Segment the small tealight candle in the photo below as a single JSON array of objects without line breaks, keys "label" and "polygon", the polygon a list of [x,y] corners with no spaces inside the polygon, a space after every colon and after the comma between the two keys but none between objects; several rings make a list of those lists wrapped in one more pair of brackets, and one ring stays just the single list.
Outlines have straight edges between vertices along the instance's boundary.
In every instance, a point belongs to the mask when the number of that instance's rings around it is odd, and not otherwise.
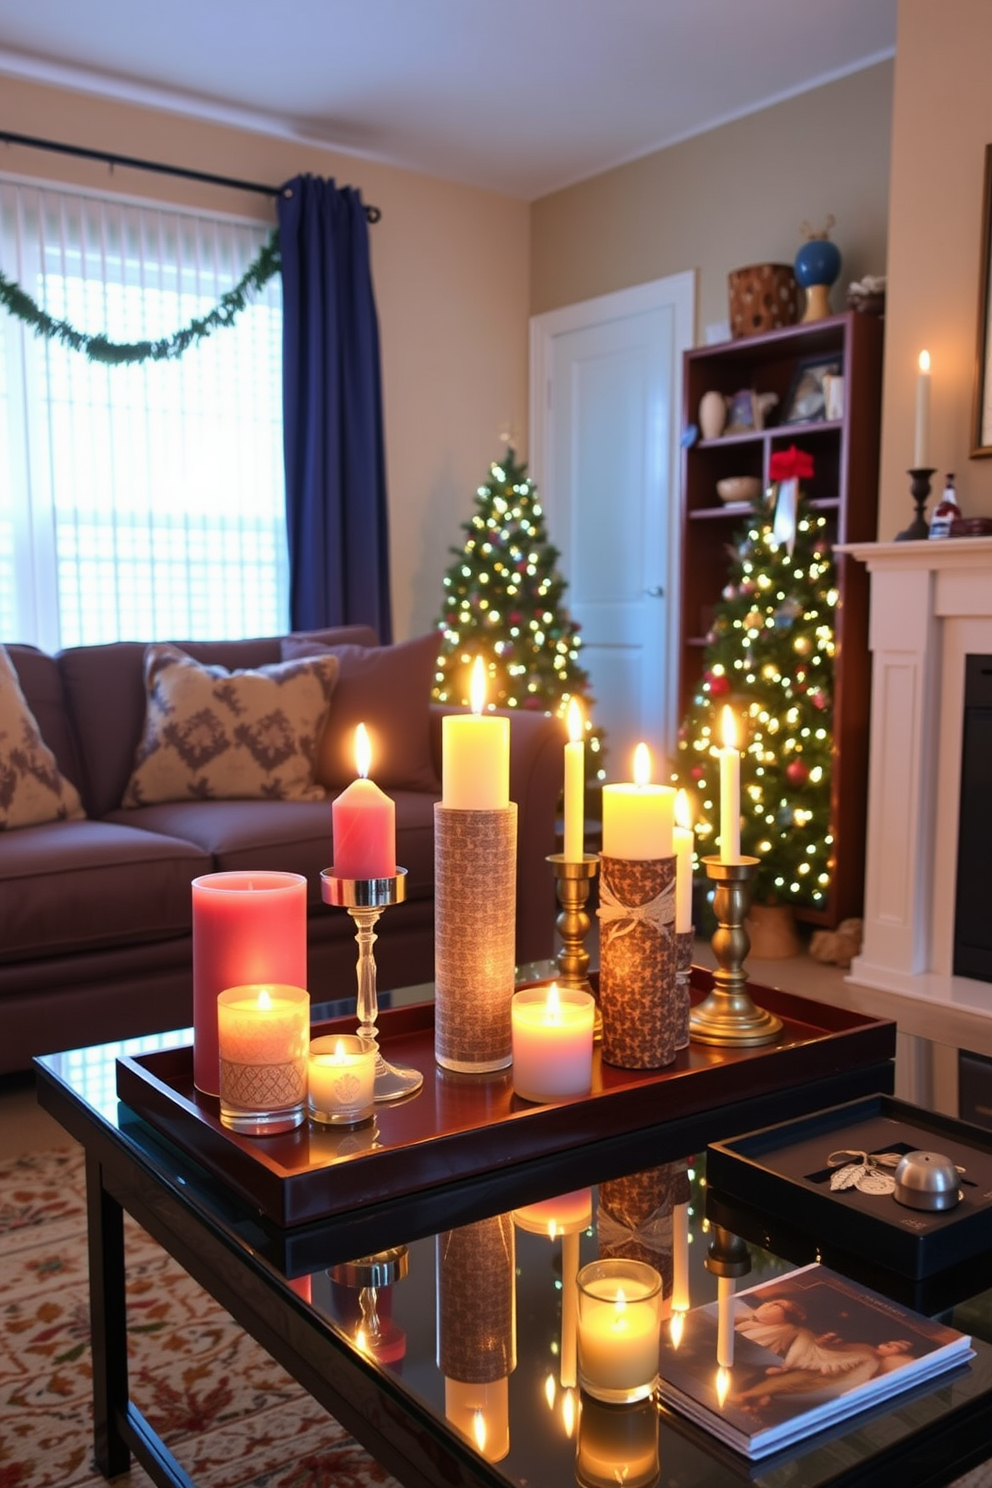
[{"label": "small tealight candle", "polygon": [[356,1125],[371,1119],[374,1113],[374,1091],[376,1046],[372,1040],[356,1035],[324,1035],[310,1041],[308,1063],[308,1112],[312,1120],[327,1125]]},{"label": "small tealight candle", "polygon": [[512,1077],[514,1092],[524,1099],[540,1103],[589,1094],[592,1085],[593,1039],[595,1005],[592,995],[578,989],[560,989],[555,982],[548,987],[530,987],[515,994],[511,1005]]},{"label": "small tealight candle", "polygon": [[581,1388],[596,1399],[622,1405],[648,1397],[654,1389],[658,1376],[661,1318],[662,1283],[658,1271],[642,1262],[620,1258],[599,1259],[579,1270],[577,1281],[579,1303],[578,1324],[578,1372]]},{"label": "small tealight candle", "polygon": [[288,1132],[303,1122],[307,1080],[306,1055],[309,1031],[309,993],[303,988],[286,985],[228,987],[219,994],[217,1005],[220,1064],[220,1119],[225,1126],[241,1134],[256,1136]]}]

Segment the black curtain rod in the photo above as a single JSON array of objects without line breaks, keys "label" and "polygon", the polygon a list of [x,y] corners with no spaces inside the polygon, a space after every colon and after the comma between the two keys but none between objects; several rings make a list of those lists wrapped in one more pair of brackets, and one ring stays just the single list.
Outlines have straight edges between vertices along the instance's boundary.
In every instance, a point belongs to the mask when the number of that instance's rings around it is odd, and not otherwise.
[{"label": "black curtain rod", "polygon": [[[273,197],[281,195],[282,188],[135,158],[4,131],[0,131],[0,142],[42,149],[116,165],[188,179],[232,189],[252,192]],[[367,221],[372,224],[381,220],[381,209],[367,204],[364,209]]]}]

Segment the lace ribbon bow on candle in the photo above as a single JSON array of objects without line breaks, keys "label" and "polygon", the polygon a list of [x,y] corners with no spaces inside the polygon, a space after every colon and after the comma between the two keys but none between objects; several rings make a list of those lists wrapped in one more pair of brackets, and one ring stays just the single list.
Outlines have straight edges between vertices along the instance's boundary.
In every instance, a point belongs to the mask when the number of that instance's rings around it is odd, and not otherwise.
[{"label": "lace ribbon bow on candle", "polygon": [[830,1181],[831,1190],[836,1191],[854,1187],[865,1193],[877,1195],[891,1194],[895,1187],[894,1172],[882,1172],[883,1168],[895,1169],[900,1161],[900,1153],[868,1153],[858,1150],[841,1149],[831,1153],[827,1159],[828,1166],[833,1169]]},{"label": "lace ribbon bow on candle", "polygon": [[657,1211],[640,1226],[631,1226],[600,1206],[596,1218],[596,1231],[601,1253],[622,1253],[624,1248],[636,1244],[661,1253],[671,1253],[673,1245],[673,1225],[671,1208],[665,1211]]},{"label": "lace ribbon bow on candle", "polygon": [[[610,935],[618,937],[629,934],[637,923],[653,924],[658,930],[674,930],[675,902],[676,889],[674,880],[656,896],[642,904],[631,907],[616,896],[605,877],[600,883],[600,903],[597,913],[604,926],[611,925]],[[617,925],[618,921],[629,921],[625,926]]]}]

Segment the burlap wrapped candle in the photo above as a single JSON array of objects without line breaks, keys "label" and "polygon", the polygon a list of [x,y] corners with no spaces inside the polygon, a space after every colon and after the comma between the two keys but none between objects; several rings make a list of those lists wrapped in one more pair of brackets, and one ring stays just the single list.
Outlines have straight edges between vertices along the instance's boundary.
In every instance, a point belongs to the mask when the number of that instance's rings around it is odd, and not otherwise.
[{"label": "burlap wrapped candle", "polygon": [[674,856],[648,860],[627,860],[603,856],[601,860],[599,920],[601,931],[599,992],[603,1023],[602,1057],[607,1063],[624,1068],[659,1068],[671,1063],[676,1056],[678,1023],[676,1004],[677,948],[675,930],[675,895],[676,861]]}]

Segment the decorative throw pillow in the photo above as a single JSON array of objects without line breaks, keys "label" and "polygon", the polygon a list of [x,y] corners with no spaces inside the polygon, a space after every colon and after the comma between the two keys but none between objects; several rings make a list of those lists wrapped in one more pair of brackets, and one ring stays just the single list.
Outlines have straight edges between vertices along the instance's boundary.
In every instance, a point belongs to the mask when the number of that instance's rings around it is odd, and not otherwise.
[{"label": "decorative throw pillow", "polygon": [[77,790],[60,772],[54,755],[44,742],[37,722],[27,703],[15,669],[5,648],[0,645],[0,831],[25,827],[53,821],[81,818],[85,816]]},{"label": "decorative throw pillow", "polygon": [[201,664],[172,644],[148,645],[144,662],[146,709],[144,732],[121,804],[125,808],[188,799],[228,799],[321,800],[326,793],[315,777],[317,749],[338,675],[337,657],[328,656],[237,671]]},{"label": "decorative throw pillow", "polygon": [[439,792],[440,784],[433,757],[429,711],[439,645],[439,636],[435,632],[395,645],[372,647],[352,645],[329,646],[300,634],[283,638],[281,645],[283,658],[332,654],[340,662],[340,674],[318,756],[317,777],[329,789],[342,789],[355,778],[355,729],[363,721],[368,728],[372,750],[371,778],[383,789]]}]

